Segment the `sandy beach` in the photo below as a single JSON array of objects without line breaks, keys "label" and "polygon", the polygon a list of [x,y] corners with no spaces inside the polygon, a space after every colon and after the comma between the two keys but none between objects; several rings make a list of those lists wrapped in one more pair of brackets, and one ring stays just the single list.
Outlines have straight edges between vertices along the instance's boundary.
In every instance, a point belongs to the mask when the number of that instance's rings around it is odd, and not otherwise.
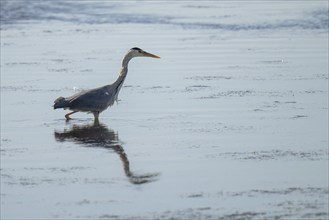
[{"label": "sandy beach", "polygon": [[[328,1],[161,1],[29,1],[1,0],[1,219],[230,219],[329,219],[328,150]],[[73,120],[66,122],[64,116],[69,111],[53,110],[52,106],[55,99],[61,96],[68,97],[78,90],[93,88],[111,83],[116,79],[123,56],[131,47],[139,47],[162,58],[161,59],[135,58],[130,62],[128,75],[120,92],[118,103],[100,114],[100,125],[93,125],[93,114],[79,113],[72,115]]]}]

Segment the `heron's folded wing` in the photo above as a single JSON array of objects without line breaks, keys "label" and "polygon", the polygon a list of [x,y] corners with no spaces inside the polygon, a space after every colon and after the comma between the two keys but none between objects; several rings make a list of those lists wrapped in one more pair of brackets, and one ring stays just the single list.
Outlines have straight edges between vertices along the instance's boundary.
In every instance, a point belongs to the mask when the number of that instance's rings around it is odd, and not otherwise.
[{"label": "heron's folded wing", "polygon": [[69,98],[70,108],[73,109],[84,111],[101,111],[108,107],[108,106],[110,102],[112,98],[113,100],[113,95],[108,92],[104,87],[99,88],[80,92],[70,97]]}]

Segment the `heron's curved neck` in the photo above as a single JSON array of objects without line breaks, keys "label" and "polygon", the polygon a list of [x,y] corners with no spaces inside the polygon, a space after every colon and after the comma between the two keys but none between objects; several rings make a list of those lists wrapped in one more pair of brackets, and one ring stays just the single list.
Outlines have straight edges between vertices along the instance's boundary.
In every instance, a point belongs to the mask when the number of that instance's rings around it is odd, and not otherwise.
[{"label": "heron's curved neck", "polygon": [[118,78],[123,77],[125,77],[128,71],[128,65],[129,61],[134,57],[129,53],[127,54],[126,54],[122,61],[121,70],[119,74]]},{"label": "heron's curved neck", "polygon": [[117,78],[114,83],[117,84],[121,84],[122,86],[123,81],[124,81],[128,71],[128,65],[129,61],[134,57],[130,56],[132,55],[128,53],[129,54],[126,54],[122,61],[121,69]]},{"label": "heron's curved neck", "polygon": [[123,59],[122,62],[122,69],[127,69],[129,61],[134,57],[129,53],[127,53]]}]

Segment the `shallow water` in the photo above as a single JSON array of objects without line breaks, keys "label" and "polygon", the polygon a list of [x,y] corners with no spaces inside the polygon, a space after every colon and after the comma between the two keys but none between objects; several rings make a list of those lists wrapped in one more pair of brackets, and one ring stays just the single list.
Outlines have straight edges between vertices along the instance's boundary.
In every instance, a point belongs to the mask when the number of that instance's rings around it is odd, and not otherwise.
[{"label": "shallow water", "polygon": [[[147,2],[35,1],[24,4],[20,1],[2,1],[1,24],[1,219],[34,218],[55,218],[174,219],[327,219],[328,215],[328,6],[327,1],[211,2],[169,2],[165,1]],[[69,96],[78,88],[91,88],[110,83],[115,79],[123,54],[135,45],[162,57],[161,59],[137,58],[131,61],[127,78],[119,96],[119,103],[101,114],[101,125],[93,125],[93,115],[77,113],[69,123],[64,120],[65,111],[52,109],[53,100],[60,96]]]}]

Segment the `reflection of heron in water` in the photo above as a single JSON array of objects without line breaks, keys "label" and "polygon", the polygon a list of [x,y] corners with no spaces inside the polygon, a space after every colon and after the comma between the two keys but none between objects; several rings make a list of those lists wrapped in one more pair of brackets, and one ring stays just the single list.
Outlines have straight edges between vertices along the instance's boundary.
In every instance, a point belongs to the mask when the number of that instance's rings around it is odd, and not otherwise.
[{"label": "reflection of heron in water", "polygon": [[136,184],[141,184],[149,182],[154,181],[159,174],[160,173],[152,173],[141,175],[137,175],[130,171],[129,161],[125,152],[123,148],[119,142],[118,135],[112,130],[108,129],[105,125],[101,124],[96,124],[90,125],[73,125],[70,129],[66,129],[62,132],[55,131],[54,135],[57,141],[64,141],[71,140],[76,143],[84,145],[88,147],[100,147],[110,149],[119,155],[122,162],[125,173],[131,183]]}]

